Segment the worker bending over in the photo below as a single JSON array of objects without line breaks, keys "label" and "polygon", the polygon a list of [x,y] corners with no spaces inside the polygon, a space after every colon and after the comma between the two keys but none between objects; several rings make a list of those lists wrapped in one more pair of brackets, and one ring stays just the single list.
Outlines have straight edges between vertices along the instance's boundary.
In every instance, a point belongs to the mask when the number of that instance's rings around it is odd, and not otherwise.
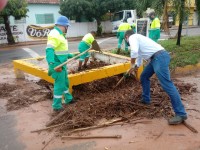
[{"label": "worker bending over", "polygon": [[169,54],[163,47],[147,37],[144,36],[140,34],[134,34],[133,30],[128,30],[125,34],[125,38],[128,43],[129,45],[130,43],[131,53],[131,68],[129,72],[129,74],[135,71],[137,72],[138,67],[142,65],[142,61],[143,59],[148,60],[150,61],[144,69],[141,75],[140,79],[142,86],[142,97],[140,101],[141,103],[149,105],[151,101],[150,92],[150,79],[153,74],[157,74],[156,75],[164,91],[169,95],[173,109],[175,113],[175,116],[170,119],[169,119],[168,123],[172,125],[173,124],[179,124],[183,122],[183,121],[187,119],[187,115],[184,107],[182,103],[180,95],[178,91],[172,81],[170,77],[169,65],[170,61],[170,56]]},{"label": "worker bending over", "polygon": [[[96,32],[95,31],[91,31],[91,32],[87,34],[83,37],[81,42],[79,44],[78,49],[80,53],[82,53],[86,51],[87,50],[92,49],[92,45],[95,40],[95,39]],[[84,61],[83,68],[87,68],[87,63],[89,59],[90,55],[90,54],[91,53],[87,52],[85,53],[79,57],[79,63],[78,70],[79,72],[82,68],[82,64]]]},{"label": "worker bending over", "polygon": [[[117,53],[119,54],[121,49],[121,45],[124,39],[124,35],[126,31],[131,29],[131,28],[130,24],[125,21],[124,22],[120,24],[117,32],[118,44],[118,48]],[[125,46],[125,50],[128,51],[128,46],[126,42],[124,40]]]},{"label": "worker bending over", "polygon": [[68,27],[70,24],[68,18],[64,16],[60,16],[55,24],[55,26],[53,30],[48,34],[48,38],[46,50],[46,59],[48,63],[49,68],[48,71],[48,75],[52,77],[54,80],[54,87],[53,102],[52,106],[54,111],[59,111],[63,109],[62,104],[62,95],[64,95],[65,99],[65,104],[67,104],[74,101],[72,101],[73,98],[69,91],[69,85],[68,74],[66,65],[54,70],[55,67],[61,64],[74,56],[73,54],[68,53],[68,43],[66,38],[65,35],[67,33]]}]

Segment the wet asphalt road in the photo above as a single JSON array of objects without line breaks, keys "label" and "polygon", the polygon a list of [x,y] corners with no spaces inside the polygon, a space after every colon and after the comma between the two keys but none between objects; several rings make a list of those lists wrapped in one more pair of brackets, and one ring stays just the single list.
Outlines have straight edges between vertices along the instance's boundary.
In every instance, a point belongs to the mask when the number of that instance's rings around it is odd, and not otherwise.
[{"label": "wet asphalt road", "polygon": [[[1,48],[0,46],[0,63],[5,63],[10,62],[13,60],[27,58],[42,56],[45,56],[45,50],[46,44],[40,44],[38,45],[26,45],[18,47],[11,47]],[[102,49],[115,49],[117,46],[117,38],[115,37],[108,37],[104,38],[96,39]],[[189,28],[188,30],[183,28],[182,35],[195,36],[196,36],[200,35],[200,28]],[[69,42],[69,52],[74,52],[78,51],[78,45],[80,41],[71,41],[73,42]],[[161,34],[161,40],[167,39],[170,37],[163,32]],[[171,36],[175,36],[177,32],[177,30],[171,30]],[[122,45],[122,49],[123,47],[125,45]]]},{"label": "wet asphalt road", "polygon": [[[16,122],[15,117],[11,114],[7,114],[4,106],[5,104],[0,101],[0,150],[21,150],[26,149],[22,142],[20,143],[17,138],[19,133],[17,133],[14,129]],[[2,49],[0,47],[0,63],[3,63],[10,62],[15,59],[28,58],[36,56],[44,56],[45,54],[45,44],[42,44],[38,45],[34,45],[8,48]],[[96,40],[100,43],[101,48],[106,49],[113,49],[117,47],[117,41],[116,37],[111,37],[113,38],[104,38]],[[70,52],[74,52],[78,50],[77,49],[79,41],[72,41],[74,42],[69,42],[69,46]],[[190,29],[188,33],[191,37],[192,36],[200,35],[200,28],[196,28],[194,29]],[[87,148],[82,145],[79,145],[81,146],[75,148],[73,147],[67,149],[80,149],[78,150],[88,149],[88,146]],[[164,39],[168,38],[163,32],[161,38]],[[177,31],[173,30],[175,31],[171,31],[172,35],[175,35]],[[94,146],[94,143],[89,143],[89,146],[92,147]],[[183,33],[184,36],[186,34],[186,30],[184,28]]]},{"label": "wet asphalt road", "polygon": [[[0,63],[5,63],[10,62],[13,60],[27,58],[35,57],[40,56],[45,56],[45,50],[46,44],[41,44],[37,45],[27,45],[16,47],[9,47],[1,49],[0,47]],[[117,41],[116,37],[108,37],[106,38],[102,38],[97,40],[97,41],[102,49],[114,49],[117,45]],[[78,45],[80,41],[73,41],[68,43],[69,45],[69,52],[77,52],[78,50]]]}]

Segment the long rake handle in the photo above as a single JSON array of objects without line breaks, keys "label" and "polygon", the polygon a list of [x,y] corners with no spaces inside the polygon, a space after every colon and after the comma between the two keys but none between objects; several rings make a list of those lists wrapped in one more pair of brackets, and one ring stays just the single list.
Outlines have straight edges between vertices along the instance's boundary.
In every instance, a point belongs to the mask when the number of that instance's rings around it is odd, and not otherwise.
[{"label": "long rake handle", "polygon": [[54,68],[54,70],[55,70],[65,65],[75,59],[89,51],[91,47],[89,49],[83,52],[68,60]]}]

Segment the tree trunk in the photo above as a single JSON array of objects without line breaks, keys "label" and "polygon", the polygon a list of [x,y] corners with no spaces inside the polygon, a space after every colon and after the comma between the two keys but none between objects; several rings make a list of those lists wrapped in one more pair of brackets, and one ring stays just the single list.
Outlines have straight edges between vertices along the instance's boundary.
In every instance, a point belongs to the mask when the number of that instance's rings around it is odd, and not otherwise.
[{"label": "tree trunk", "polygon": [[179,45],[180,46],[181,37],[182,27],[182,22],[180,23],[179,24],[177,36],[177,41],[176,45]]},{"label": "tree trunk", "polygon": [[7,37],[8,44],[15,44],[15,41],[11,31],[10,25],[9,21],[8,16],[3,16],[5,26]]},{"label": "tree trunk", "polygon": [[184,14],[185,0],[181,0],[181,6],[179,14],[180,13],[179,23],[178,34],[176,46],[177,45],[181,46],[180,45],[181,40],[182,26]]},{"label": "tree trunk", "polygon": [[164,9],[163,22],[163,28],[166,34],[167,33],[169,36],[170,34],[168,23],[168,19],[169,21],[168,16],[168,0],[165,0],[164,5]]},{"label": "tree trunk", "polygon": [[98,18],[97,20],[97,36],[102,36],[102,27],[101,22]]}]

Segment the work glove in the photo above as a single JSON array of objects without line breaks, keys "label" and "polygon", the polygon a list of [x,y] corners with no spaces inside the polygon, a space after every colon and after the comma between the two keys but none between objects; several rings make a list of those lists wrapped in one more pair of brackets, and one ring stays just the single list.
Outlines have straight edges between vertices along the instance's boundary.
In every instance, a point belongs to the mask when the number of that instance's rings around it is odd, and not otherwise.
[{"label": "work glove", "polygon": [[132,64],[130,69],[129,70],[127,74],[129,74],[129,77],[131,74],[135,75],[136,74],[138,70],[138,66],[136,64]]},{"label": "work glove", "polygon": [[124,78],[126,78],[130,77],[130,76],[127,72],[123,74]]},{"label": "work glove", "polygon": [[56,67],[54,63],[50,63],[49,65],[48,74],[50,77],[53,73],[53,72],[57,71],[55,72],[61,72],[62,71],[62,67],[58,68],[55,70],[53,69]]},{"label": "work glove", "polygon": [[54,65],[55,64],[51,63],[49,65],[48,71],[48,75],[51,76],[54,71]]}]

